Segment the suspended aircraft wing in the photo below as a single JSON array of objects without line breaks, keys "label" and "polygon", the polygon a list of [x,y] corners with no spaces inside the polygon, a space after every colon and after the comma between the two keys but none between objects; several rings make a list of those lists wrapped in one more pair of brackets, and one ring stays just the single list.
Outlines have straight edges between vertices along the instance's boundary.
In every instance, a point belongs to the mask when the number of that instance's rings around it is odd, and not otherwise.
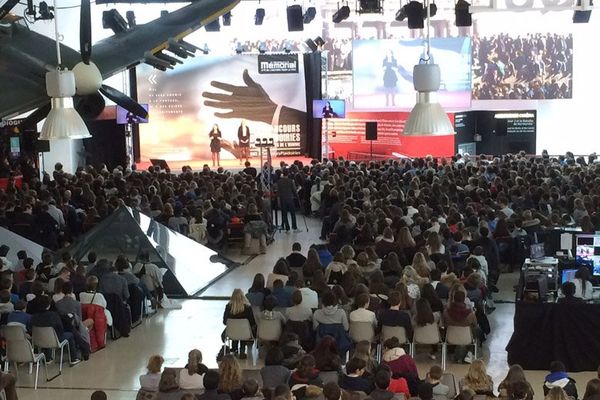
[{"label": "suspended aircraft wing", "polygon": [[186,36],[231,10],[238,4],[240,0],[196,0],[189,5],[150,22],[133,28],[100,41],[93,45],[94,60],[104,78],[108,77],[144,61],[149,54],[155,54],[179,42]]},{"label": "suspended aircraft wing", "polygon": [[[191,4],[145,24],[139,25],[100,41],[93,46],[94,60],[104,79],[140,63],[169,47],[174,51],[190,51],[189,44],[180,42],[187,35],[207,24],[234,8],[241,0],[195,0]],[[0,22],[0,118],[11,116],[28,111],[48,103],[45,85],[45,73],[56,68],[56,53],[54,40],[30,30],[24,25],[12,22],[8,27],[6,18]],[[81,59],[79,52],[61,44],[62,63],[71,70]]]}]

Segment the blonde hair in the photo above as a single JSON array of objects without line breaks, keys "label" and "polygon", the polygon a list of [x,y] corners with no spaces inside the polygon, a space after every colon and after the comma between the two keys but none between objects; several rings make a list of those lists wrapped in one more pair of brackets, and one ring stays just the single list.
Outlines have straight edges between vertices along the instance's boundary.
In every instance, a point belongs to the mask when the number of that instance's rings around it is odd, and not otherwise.
[{"label": "blonde hair", "polygon": [[429,269],[427,261],[425,256],[426,255],[421,252],[416,252],[413,258],[412,262],[412,266],[418,274],[420,272],[419,271],[424,269],[428,271],[429,271]]},{"label": "blonde hair", "polygon": [[371,344],[367,341],[361,341],[356,344],[355,350],[352,356],[353,358],[357,358],[365,361],[367,365],[367,370],[370,372],[374,372],[375,367],[376,367],[374,359],[371,354]]},{"label": "blonde hair", "polygon": [[150,357],[147,365],[147,369],[149,373],[159,373],[161,370],[163,362],[164,364],[164,359],[162,356],[158,355],[154,355]]},{"label": "blonde hair", "polygon": [[241,370],[238,361],[233,355],[229,354],[224,356],[219,367],[219,383],[218,387],[219,391],[226,393],[230,393],[235,390],[240,388],[242,383]]},{"label": "blonde hair", "polygon": [[487,373],[485,365],[482,360],[475,360],[470,366],[464,379],[464,385],[475,391],[486,390],[493,386],[493,382]]},{"label": "blonde hair", "polygon": [[229,304],[230,306],[230,311],[232,315],[236,315],[241,314],[249,303],[246,297],[241,289],[238,288],[233,291]]},{"label": "blonde hair", "polygon": [[187,370],[189,375],[191,376],[198,372],[198,366],[202,361],[202,355],[201,351],[197,349],[192,349],[188,354],[188,359]]},{"label": "blonde hair", "polygon": [[545,397],[544,400],[569,400],[570,398],[566,393],[561,387],[556,386],[552,388],[551,388],[548,393]]},{"label": "blonde hair", "polygon": [[431,231],[428,235],[427,239],[427,243],[429,246],[430,252],[433,253],[436,251],[440,251],[442,247],[440,236],[437,232],[433,231]]}]

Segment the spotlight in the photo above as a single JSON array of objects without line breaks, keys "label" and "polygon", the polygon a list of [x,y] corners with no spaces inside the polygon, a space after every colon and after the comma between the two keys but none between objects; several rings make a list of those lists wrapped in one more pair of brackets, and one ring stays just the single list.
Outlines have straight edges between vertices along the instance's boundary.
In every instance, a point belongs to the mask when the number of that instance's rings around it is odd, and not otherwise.
[{"label": "spotlight", "polygon": [[102,20],[103,28],[106,29],[111,29],[115,34],[123,32],[127,30],[127,23],[116,9],[111,10],[103,12]]},{"label": "spotlight", "polygon": [[201,50],[204,55],[208,55],[210,51],[209,47],[208,47],[207,43],[205,43],[203,48]]},{"label": "spotlight", "polygon": [[134,11],[130,11],[132,10],[126,12],[126,17],[128,24],[129,28],[132,28],[136,26],[136,19]]},{"label": "spotlight", "polygon": [[317,46],[322,47],[326,43],[322,37],[318,36],[314,39],[314,40],[317,45]]},{"label": "spotlight", "polygon": [[311,39],[307,39],[305,42],[305,44],[309,47],[312,52],[316,52],[318,50],[318,46],[315,41]]},{"label": "spotlight", "polygon": [[588,23],[590,19],[592,10],[587,9],[593,5],[593,0],[577,0],[577,4],[576,8],[578,8],[574,12],[572,19],[574,23]]},{"label": "spotlight", "polygon": [[379,0],[360,0],[359,5],[360,3],[359,13],[382,13],[383,10],[381,5],[381,1]]},{"label": "spotlight", "polygon": [[307,8],[305,13],[303,19],[304,24],[309,24],[316,16],[316,8],[313,6]]},{"label": "spotlight", "polygon": [[407,17],[407,16],[405,8],[404,6],[397,11],[395,16],[395,20],[399,22],[404,21]]},{"label": "spotlight", "polygon": [[298,4],[295,4],[287,7],[287,15],[288,31],[293,32],[304,31],[304,16],[302,6]]},{"label": "spotlight", "polygon": [[[424,11],[423,4],[414,0],[403,6],[400,13],[400,17],[406,16],[408,23],[408,27],[411,29],[424,29],[424,16],[423,18]],[[397,15],[397,21],[399,16]]]},{"label": "spotlight", "polygon": [[335,23],[339,23],[343,21],[349,17],[350,15],[350,10],[349,6],[345,5],[338,9],[338,11],[333,15],[332,20]]},{"label": "spotlight", "polygon": [[[437,11],[437,5],[434,3],[430,3],[429,7],[430,11],[430,17],[434,17],[436,15]],[[427,17],[427,10],[425,7],[423,10],[423,18],[426,19]]]},{"label": "spotlight", "polygon": [[206,25],[205,24],[205,28],[206,32],[219,32],[220,30],[220,23],[218,18],[214,20]]},{"label": "spotlight", "polygon": [[255,14],[255,25],[262,25],[265,17],[265,9],[263,8],[257,8]]},{"label": "spotlight", "polygon": [[458,0],[455,6],[455,18],[457,27],[468,27],[472,26],[472,16],[469,11],[470,3],[465,0]]},{"label": "spotlight", "polygon": [[231,12],[227,12],[222,16],[223,20],[223,25],[226,26],[230,26],[231,24],[231,19],[232,15]]},{"label": "spotlight", "polygon": [[39,8],[38,6],[39,11],[39,15],[38,19],[41,20],[50,20],[54,18],[54,13],[53,15],[52,10],[54,10],[54,7],[49,7],[47,3],[43,1],[39,3]]}]

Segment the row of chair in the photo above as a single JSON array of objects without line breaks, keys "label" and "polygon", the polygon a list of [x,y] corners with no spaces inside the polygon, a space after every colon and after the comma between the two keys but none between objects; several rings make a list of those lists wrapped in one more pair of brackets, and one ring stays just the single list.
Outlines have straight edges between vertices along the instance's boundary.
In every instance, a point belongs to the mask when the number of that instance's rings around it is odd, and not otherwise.
[{"label": "row of chair", "polygon": [[[470,326],[463,327],[459,326],[447,326],[445,338],[441,333],[438,324],[434,323],[414,328],[412,343],[409,339],[404,327],[383,326],[379,338],[371,322],[350,322],[349,324],[349,335],[354,343],[365,341],[376,344],[382,344],[391,337],[397,337],[401,345],[408,345],[410,354],[414,357],[416,345],[440,345],[442,354],[442,369],[446,369],[447,345],[468,346],[473,346],[473,354],[477,359],[478,344]],[[226,339],[224,346],[230,341],[274,342],[279,340],[282,334],[282,327],[279,320],[258,320],[256,339],[247,319],[227,319],[225,333]],[[381,355],[381,348],[377,354]]]}]

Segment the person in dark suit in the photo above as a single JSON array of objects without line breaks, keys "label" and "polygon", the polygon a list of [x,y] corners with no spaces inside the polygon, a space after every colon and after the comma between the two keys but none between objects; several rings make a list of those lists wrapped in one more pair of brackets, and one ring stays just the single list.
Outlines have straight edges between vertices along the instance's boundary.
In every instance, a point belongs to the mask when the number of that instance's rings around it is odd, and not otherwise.
[{"label": "person in dark suit", "polygon": [[39,327],[53,327],[59,340],[60,341],[67,340],[69,344],[69,348],[71,357],[70,363],[73,365],[80,362],[79,353],[74,338],[73,333],[65,331],[61,318],[57,312],[50,310],[51,301],[49,297],[45,295],[39,296],[38,304],[43,311],[32,314],[31,321],[32,328]]},{"label": "person in dark suit", "polygon": [[217,392],[218,385],[219,381],[219,374],[217,371],[209,370],[204,374],[203,381],[204,389],[204,393],[196,396],[196,400],[231,400],[231,397],[227,394]]},{"label": "person in dark suit", "polygon": [[295,242],[292,246],[292,253],[287,256],[286,260],[290,268],[301,268],[306,261],[306,257],[301,253],[301,243]]},{"label": "person in dark suit", "polygon": [[242,120],[238,129],[238,138],[240,150],[240,166],[244,157],[247,163],[249,158],[250,150],[250,132],[249,128],[246,124],[246,120]]},{"label": "person in dark suit", "polygon": [[284,169],[282,176],[277,182],[277,192],[281,207],[282,219],[282,224],[286,231],[289,232],[290,228],[288,220],[288,213],[291,214],[292,229],[297,232],[297,227],[294,202],[297,195],[295,182],[289,177],[289,169]]}]

